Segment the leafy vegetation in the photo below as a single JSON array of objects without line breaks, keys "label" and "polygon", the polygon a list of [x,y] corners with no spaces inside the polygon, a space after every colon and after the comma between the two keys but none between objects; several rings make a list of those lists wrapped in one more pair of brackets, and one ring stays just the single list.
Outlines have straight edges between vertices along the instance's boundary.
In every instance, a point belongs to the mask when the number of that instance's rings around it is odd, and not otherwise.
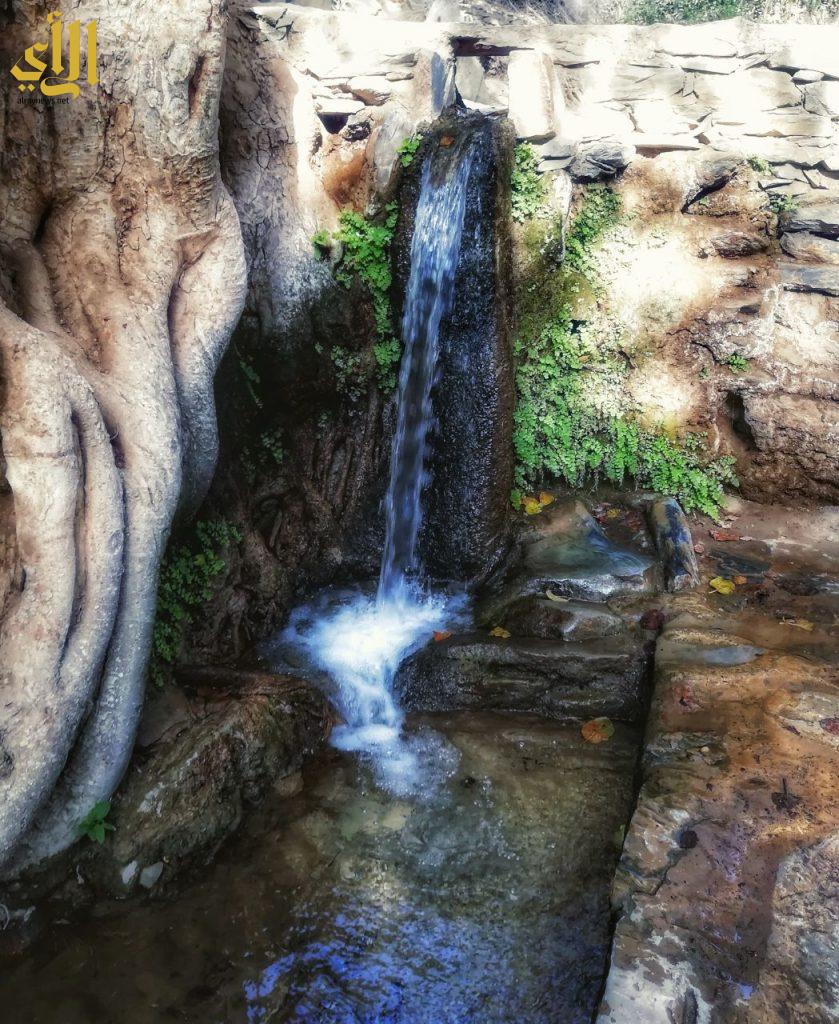
[{"label": "leafy vegetation", "polygon": [[649,24],[657,22],[692,23],[720,20],[739,16],[755,20],[788,21],[814,18],[819,21],[829,21],[839,13],[839,0],[635,0],[626,7],[625,20],[637,23]]},{"label": "leafy vegetation", "polygon": [[396,384],[396,369],[401,353],[401,347],[394,331],[390,291],[392,280],[390,248],[398,217],[397,204],[393,202],[386,205],[384,220],[375,222],[352,210],[345,210],[340,214],[339,228],[334,237],[343,244],[343,254],[335,273],[336,279],[349,288],[357,277],[366,285],[372,299],[377,338],[374,348],[380,386],[385,390],[391,390]]},{"label": "leafy vegetation", "polygon": [[213,582],[227,565],[223,556],[231,545],[242,540],[240,532],[225,519],[200,521],[195,524],[192,540],[167,550],[160,572],[156,614],[154,625],[150,674],[156,685],[162,685],[166,677],[167,667],[174,663],[187,629],[212,596]]},{"label": "leafy vegetation", "polygon": [[736,484],[731,457],[707,458],[704,438],[693,433],[680,437],[639,421],[626,396],[625,380],[628,372],[628,341],[620,324],[604,313],[598,300],[602,290],[597,267],[598,245],[621,220],[620,197],[606,186],[589,186],[567,233],[564,260],[557,260],[553,240],[561,231],[555,226],[529,242],[537,252],[519,289],[519,337],[515,344],[518,395],[513,435],[517,461],[515,503],[519,502],[522,490],[536,487],[549,476],[577,487],[603,479],[617,485],[629,478],[638,485],[679,498],[685,508],[717,517],[725,483]]},{"label": "leafy vegetation", "polygon": [[417,133],[405,138],[396,151],[400,157],[400,161],[403,168],[407,168],[411,165],[422,140],[422,135]]},{"label": "leafy vegetation", "polygon": [[798,208],[798,199],[786,193],[769,192],[768,198],[769,204],[773,212],[777,215],[787,212],[791,212]]},{"label": "leafy vegetation", "polygon": [[724,361],[727,366],[734,372],[743,372],[749,367],[749,360],[742,356],[736,353],[731,353]]},{"label": "leafy vegetation", "polygon": [[239,458],[247,481],[251,484],[255,483],[260,473],[268,469],[271,465],[280,466],[284,460],[285,454],[282,444],[282,432],[280,428],[263,430],[254,443],[245,445],[240,454]]},{"label": "leafy vegetation", "polygon": [[537,170],[538,162],[532,147],[529,143],[521,143],[515,147],[514,165],[511,177],[511,193],[512,215],[515,221],[522,223],[537,215],[545,205],[547,191],[545,181]]},{"label": "leafy vegetation", "polygon": [[111,801],[98,801],[91,809],[79,825],[78,833],[99,844],[104,844],[107,832],[115,831],[115,826],[106,820],[111,808]]},{"label": "leafy vegetation", "polygon": [[321,260],[331,250],[333,243],[332,237],[330,233],[327,229],[321,228],[312,236],[312,242],[315,254],[315,258]]},{"label": "leafy vegetation", "polygon": [[772,169],[771,166],[765,158],[753,155],[747,158],[747,162],[750,167],[757,172],[763,174],[770,174]]}]

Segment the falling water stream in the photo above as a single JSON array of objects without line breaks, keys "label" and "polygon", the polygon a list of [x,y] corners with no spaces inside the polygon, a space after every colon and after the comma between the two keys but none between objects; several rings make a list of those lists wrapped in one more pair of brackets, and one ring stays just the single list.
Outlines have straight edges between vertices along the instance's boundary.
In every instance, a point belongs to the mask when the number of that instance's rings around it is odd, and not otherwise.
[{"label": "falling water stream", "polygon": [[466,205],[467,184],[474,157],[469,135],[462,135],[452,147],[438,147],[425,162],[416,214],[402,327],[404,349],[398,391],[398,417],[391,458],[389,483],[385,503],[386,533],[378,589],[374,597],[359,591],[330,592],[292,614],[281,641],[301,649],[309,660],[329,675],[336,689],[334,697],[345,722],[332,733],[334,745],[370,756],[379,782],[396,793],[412,792],[430,781],[420,768],[447,761],[442,742],[431,733],[406,739],[400,734],[403,717],[392,695],[392,682],[399,664],[419,643],[463,614],[464,598],[429,591],[424,581],[418,546],[423,514],[423,492],[429,481],[427,460],[428,438],[433,425],[432,391],[437,373],[440,324],[452,302]]}]

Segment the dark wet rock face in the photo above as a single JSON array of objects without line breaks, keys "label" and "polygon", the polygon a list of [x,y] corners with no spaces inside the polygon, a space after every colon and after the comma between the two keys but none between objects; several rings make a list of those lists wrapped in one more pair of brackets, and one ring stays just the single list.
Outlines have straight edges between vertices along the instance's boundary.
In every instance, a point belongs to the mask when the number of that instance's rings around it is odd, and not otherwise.
[{"label": "dark wet rock face", "polygon": [[[468,131],[473,135],[474,160],[467,188],[466,209],[453,303],[440,328],[438,374],[432,397],[436,426],[431,440],[428,463],[429,485],[425,493],[426,509],[420,543],[422,561],[431,577],[466,581],[489,573],[506,547],[509,515],[508,497],[512,486],[512,422],[514,391],[512,354],[508,328],[507,287],[501,264],[506,245],[509,170],[513,141],[507,122],[478,117],[460,117],[443,120],[427,137],[424,147],[450,146],[457,133]],[[418,196],[420,167],[407,179],[400,196],[403,212],[397,238],[398,274],[403,287],[408,275],[412,219]]]},{"label": "dark wet rock face", "polygon": [[648,655],[642,640],[624,637],[606,638],[586,643],[556,642],[534,639],[499,639],[478,635],[462,635],[431,644],[408,660],[400,669],[394,682],[401,702],[409,709],[428,711],[480,709],[529,711],[557,719],[605,716],[635,723],[641,720],[646,701]]},{"label": "dark wet rock face", "polygon": [[676,592],[694,587],[699,583],[699,571],[690,530],[687,520],[678,502],[673,498],[665,498],[652,503],[648,510],[648,519],[658,551],[662,559],[667,591]]}]

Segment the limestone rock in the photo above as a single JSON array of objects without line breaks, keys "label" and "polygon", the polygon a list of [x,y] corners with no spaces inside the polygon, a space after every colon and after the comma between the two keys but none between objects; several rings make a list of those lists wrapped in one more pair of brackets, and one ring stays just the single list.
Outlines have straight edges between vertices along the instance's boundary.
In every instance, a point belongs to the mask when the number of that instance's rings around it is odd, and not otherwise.
[{"label": "limestone rock", "polygon": [[780,1024],[789,1019],[789,1007],[799,1007],[798,1018],[811,1024],[826,1024],[839,1018],[839,861],[839,831],[816,844],[796,850],[785,858],[779,866],[772,900],[772,919],[765,960],[753,1000],[752,1014],[748,1020],[764,1024]]},{"label": "limestone rock", "polygon": [[532,50],[517,50],[511,54],[508,67],[509,101],[509,115],[514,124],[517,136],[521,139],[533,142],[543,142],[553,137],[556,133],[561,112],[561,94],[556,85],[553,63],[547,54]]},{"label": "limestone rock", "polygon": [[839,239],[826,238],[803,231],[785,232],[781,237],[780,244],[784,251],[795,260],[839,265]]},{"label": "limestone rock", "polygon": [[807,86],[804,90],[804,108],[811,113],[828,117],[839,120],[839,81],[829,80],[831,81],[821,81]]},{"label": "limestone rock", "polygon": [[631,145],[617,142],[603,141],[581,145],[568,168],[569,172],[576,181],[590,182],[614,176],[627,167],[635,156],[635,148]]},{"label": "limestone rock", "polygon": [[801,292],[812,292],[835,297],[839,297],[839,266],[819,266],[811,264],[806,264],[783,262],[780,267],[782,285],[786,290]]},{"label": "limestone rock", "polygon": [[300,680],[263,673],[226,672],[222,669],[193,673],[192,681],[212,684],[205,692],[206,713],[174,737],[153,746],[143,762],[130,772],[113,806],[112,819],[115,829],[107,845],[98,851],[89,872],[92,879],[119,896],[139,885],[151,889],[160,879],[167,883],[187,867],[208,861],[221,842],[238,826],[245,804],[258,802],[272,786],[293,773],[323,744],[332,720],[324,698],[311,685]]},{"label": "limestone rock", "polygon": [[386,102],[392,92],[391,82],[385,76],[358,76],[350,79],[348,85],[349,91],[365,104],[378,106]]},{"label": "limestone rock", "polygon": [[818,200],[812,203],[802,205],[791,211],[783,213],[779,219],[781,228],[787,232],[803,231],[833,239],[839,239],[839,199],[828,201]]}]

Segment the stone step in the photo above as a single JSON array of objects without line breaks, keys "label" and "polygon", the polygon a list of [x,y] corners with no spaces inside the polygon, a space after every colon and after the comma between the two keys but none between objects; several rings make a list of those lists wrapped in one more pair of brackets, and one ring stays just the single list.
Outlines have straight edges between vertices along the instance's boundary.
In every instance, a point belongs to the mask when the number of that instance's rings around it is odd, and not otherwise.
[{"label": "stone step", "polygon": [[649,651],[642,639],[627,635],[579,643],[538,639],[496,638],[481,634],[463,634],[430,644],[407,660],[399,669],[394,683],[397,699],[406,710],[443,711],[476,709],[525,711],[556,719],[605,716],[628,722],[642,721],[646,706],[649,672]]}]

